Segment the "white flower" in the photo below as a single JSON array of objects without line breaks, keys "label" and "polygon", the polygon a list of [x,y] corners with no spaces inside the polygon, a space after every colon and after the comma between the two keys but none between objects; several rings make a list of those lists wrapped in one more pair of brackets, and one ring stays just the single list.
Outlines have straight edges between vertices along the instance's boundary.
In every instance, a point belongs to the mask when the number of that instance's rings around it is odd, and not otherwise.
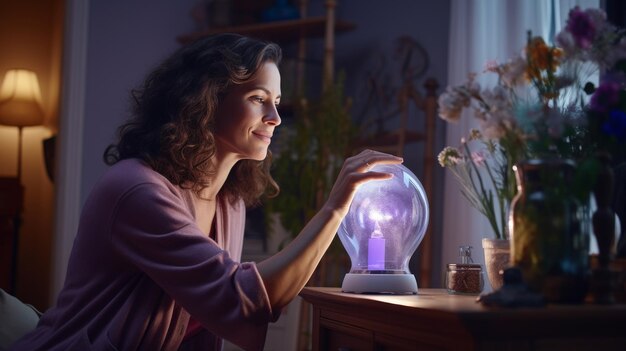
[{"label": "white flower", "polygon": [[484,137],[488,139],[496,139],[500,137],[500,136],[505,134],[502,128],[496,123],[494,123],[494,119],[489,119],[491,120],[485,120],[480,122],[480,125],[483,132]]},{"label": "white flower", "polygon": [[498,85],[489,90],[485,90],[483,93],[483,99],[489,107],[490,111],[494,112],[502,110],[510,110],[512,106],[511,96],[508,90],[499,85]]},{"label": "white flower", "polygon": [[460,119],[460,115],[463,109],[469,106],[470,101],[468,95],[463,92],[462,88],[453,87],[449,87],[444,93],[442,93],[438,99],[439,111],[439,116],[443,119],[450,122],[456,122]]},{"label": "white flower", "polygon": [[526,58],[520,55],[510,60],[504,65],[501,68],[499,72],[500,79],[505,86],[512,88],[526,83],[525,73],[527,66]]},{"label": "white flower", "polygon": [[464,159],[462,153],[456,148],[448,146],[441,151],[438,156],[438,160],[439,164],[443,167],[447,167],[454,166],[464,163]]}]

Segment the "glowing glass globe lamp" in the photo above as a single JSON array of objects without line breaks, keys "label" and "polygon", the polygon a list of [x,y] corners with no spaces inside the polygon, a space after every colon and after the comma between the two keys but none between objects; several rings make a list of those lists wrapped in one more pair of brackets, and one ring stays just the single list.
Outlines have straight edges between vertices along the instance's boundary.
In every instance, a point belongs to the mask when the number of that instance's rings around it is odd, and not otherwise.
[{"label": "glowing glass globe lamp", "polygon": [[404,165],[376,165],[370,171],[393,173],[393,179],[367,182],[358,188],[348,213],[340,225],[338,235],[351,260],[351,271],[343,277],[342,292],[363,293],[409,294],[416,294],[418,289],[415,276],[410,273],[408,265],[411,257],[424,237],[428,223],[429,213],[428,201],[422,185],[415,175]]}]

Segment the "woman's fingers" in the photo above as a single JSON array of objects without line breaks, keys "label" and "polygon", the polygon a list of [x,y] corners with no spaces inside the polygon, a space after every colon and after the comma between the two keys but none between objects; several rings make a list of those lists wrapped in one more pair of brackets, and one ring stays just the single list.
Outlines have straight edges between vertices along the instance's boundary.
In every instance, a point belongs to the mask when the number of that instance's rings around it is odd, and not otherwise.
[{"label": "woman's fingers", "polygon": [[348,159],[350,163],[354,163],[355,166],[363,171],[369,171],[373,167],[378,164],[398,164],[403,162],[402,158],[392,155],[372,150],[367,149],[352,157]]},{"label": "woman's fingers", "polygon": [[398,164],[403,162],[403,159],[389,154],[371,150],[366,150],[358,154],[349,158],[345,161],[341,171],[331,191],[327,204],[333,208],[345,214],[350,205],[356,190],[360,184],[370,181],[388,179],[392,177],[391,173],[370,171],[370,169],[379,164]]}]

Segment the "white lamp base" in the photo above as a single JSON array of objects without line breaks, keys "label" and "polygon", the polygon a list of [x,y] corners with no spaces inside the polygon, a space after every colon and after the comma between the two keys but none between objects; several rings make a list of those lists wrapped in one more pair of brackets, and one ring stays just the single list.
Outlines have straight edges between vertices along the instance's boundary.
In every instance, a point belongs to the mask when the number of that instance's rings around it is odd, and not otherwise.
[{"label": "white lamp base", "polygon": [[416,280],[414,274],[357,274],[349,273],[345,275],[342,286],[342,292],[361,293],[399,294],[417,294],[418,289]]}]

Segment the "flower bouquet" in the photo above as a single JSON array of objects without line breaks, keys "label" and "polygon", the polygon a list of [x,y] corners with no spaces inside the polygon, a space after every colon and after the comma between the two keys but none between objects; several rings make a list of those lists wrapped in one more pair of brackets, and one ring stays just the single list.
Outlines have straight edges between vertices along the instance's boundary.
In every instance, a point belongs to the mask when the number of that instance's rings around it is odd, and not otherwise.
[{"label": "flower bouquet", "polygon": [[[459,181],[464,197],[487,218],[496,238],[507,238],[505,207],[513,198],[516,192],[516,182],[511,167],[520,161],[531,157],[550,156],[569,158],[582,162],[594,155],[598,149],[608,150],[617,156],[626,151],[626,93],[624,89],[626,66],[626,42],[623,31],[607,22],[605,13],[599,9],[582,10],[577,6],[570,11],[566,27],[556,37],[558,46],[546,44],[542,37],[533,37],[529,31],[527,44],[522,53],[504,63],[488,62],[482,74],[496,74],[497,82],[493,87],[483,87],[476,81],[477,73],[471,73],[464,84],[448,87],[438,100],[440,117],[449,122],[457,122],[461,117],[461,111],[471,109],[480,127],[471,131],[458,147],[448,146],[440,152],[438,159],[441,166],[448,168]],[[607,74],[597,88],[590,81],[594,76],[612,68],[611,74]],[[579,183],[581,196],[589,193],[590,189]]]},{"label": "flower bouquet", "polygon": [[[463,196],[488,219],[496,238],[508,238],[512,225],[507,214],[508,206],[515,198],[519,180],[514,177],[513,166],[525,160],[534,158],[553,159],[572,159],[578,163],[573,179],[546,190],[546,194],[557,196],[574,194],[578,201],[586,204],[601,168],[596,156],[599,150],[619,158],[626,155],[626,94],[624,88],[626,65],[626,42],[624,31],[610,24],[602,10],[575,7],[570,11],[566,27],[556,36],[556,45],[548,45],[543,38],[534,36],[529,31],[527,44],[521,54],[503,63],[489,62],[481,74],[495,74],[498,82],[492,87],[482,87],[477,81],[475,73],[470,74],[464,84],[449,87],[439,98],[440,117],[449,122],[459,121],[462,110],[468,109],[473,111],[479,127],[471,131],[458,147],[447,146],[438,156],[440,165],[449,169],[459,182]],[[599,73],[604,73],[599,86],[591,82]]]}]

